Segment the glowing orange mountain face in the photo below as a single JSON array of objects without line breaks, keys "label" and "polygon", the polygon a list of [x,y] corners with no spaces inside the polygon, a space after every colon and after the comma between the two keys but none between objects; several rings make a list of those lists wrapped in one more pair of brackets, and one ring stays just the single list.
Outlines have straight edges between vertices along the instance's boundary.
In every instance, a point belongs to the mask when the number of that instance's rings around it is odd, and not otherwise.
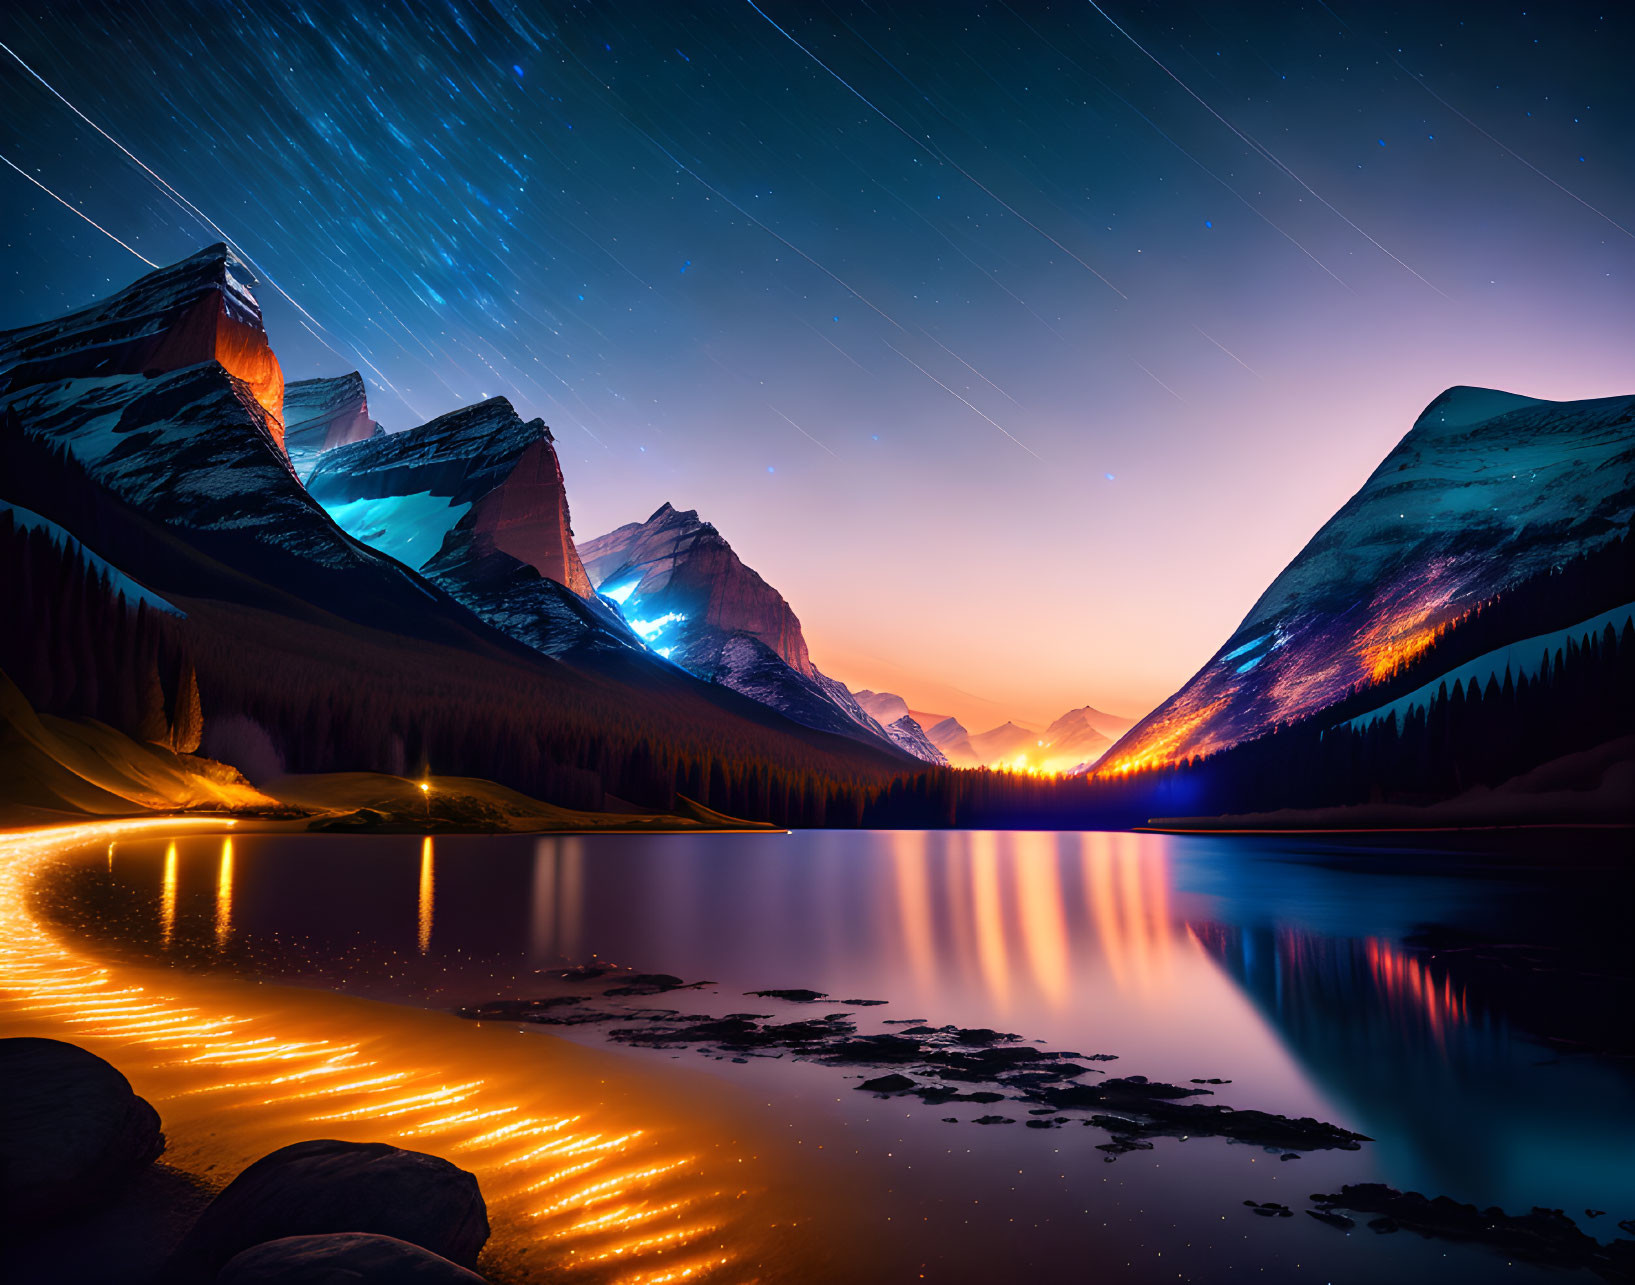
[{"label": "glowing orange mountain face", "polygon": [[1096,770],[1123,774],[1218,751],[1280,723],[1297,720],[1332,704],[1354,687],[1380,681],[1427,648],[1466,608],[1463,595],[1472,567],[1445,556],[1399,576],[1377,592],[1365,606],[1335,617],[1310,616],[1296,621],[1278,637],[1256,648],[1231,650],[1216,658],[1180,693],[1136,729]]},{"label": "glowing orange mountain face", "polygon": [[285,379],[278,359],[262,330],[228,315],[224,296],[219,291],[209,291],[201,296],[162,333],[156,346],[142,358],[142,370],[163,372],[213,360],[245,384],[267,416],[268,428],[281,450],[284,445],[283,399]]},{"label": "glowing orange mountain face", "polygon": [[0,387],[15,389],[69,379],[162,374],[213,361],[241,381],[264,413],[269,432],[282,451],[284,375],[263,328],[259,307],[250,291],[255,277],[226,245],[218,244],[139,279],[128,287],[77,312],[47,322],[0,333]]},{"label": "glowing orange mountain face", "polygon": [[1436,398],[1366,482],[1274,580],[1224,647],[1183,688],[1129,732],[1099,763],[1098,775],[1160,766],[1223,749],[1329,707],[1353,689],[1379,683],[1426,651],[1459,617],[1515,587],[1596,549],[1626,530],[1635,498],[1635,398],[1624,396],[1555,404],[1485,389],[1453,388]]}]

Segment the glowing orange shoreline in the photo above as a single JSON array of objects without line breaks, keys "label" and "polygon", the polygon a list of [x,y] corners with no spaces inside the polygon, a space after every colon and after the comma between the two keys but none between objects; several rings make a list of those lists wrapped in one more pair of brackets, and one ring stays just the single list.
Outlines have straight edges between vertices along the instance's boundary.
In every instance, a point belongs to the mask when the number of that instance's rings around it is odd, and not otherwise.
[{"label": "glowing orange shoreline", "polygon": [[[691,1280],[751,1280],[794,1257],[791,1220],[771,1214],[763,1165],[750,1142],[734,1138],[696,1094],[666,1078],[662,1093],[615,1058],[531,1032],[331,994],[99,962],[60,939],[28,909],[28,888],[39,872],[90,844],[232,825],[231,820],[171,818],[100,823],[0,834],[0,1035],[37,1035],[69,1040],[111,1060],[159,1110],[169,1139],[166,1162],[219,1183],[260,1155],[298,1139],[329,1136],[396,1143],[444,1156],[478,1175],[495,1231],[480,1266],[498,1280],[522,1281],[568,1270],[574,1280],[650,1285]],[[230,933],[232,849],[226,838],[218,875]]]}]

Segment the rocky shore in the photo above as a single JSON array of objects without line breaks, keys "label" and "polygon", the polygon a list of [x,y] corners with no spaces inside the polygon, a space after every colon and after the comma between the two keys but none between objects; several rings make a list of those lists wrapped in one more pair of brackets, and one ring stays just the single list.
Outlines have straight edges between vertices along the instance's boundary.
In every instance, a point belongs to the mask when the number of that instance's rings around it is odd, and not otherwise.
[{"label": "rocky shore", "polygon": [[0,1039],[0,1277],[14,1285],[362,1285],[482,1285],[474,1266],[489,1235],[487,1209],[475,1176],[440,1158],[379,1143],[317,1139],[284,1146],[252,1164],[215,1195],[183,1173],[158,1163],[166,1144],[159,1115],[114,1066],[73,1044],[41,1038]]}]

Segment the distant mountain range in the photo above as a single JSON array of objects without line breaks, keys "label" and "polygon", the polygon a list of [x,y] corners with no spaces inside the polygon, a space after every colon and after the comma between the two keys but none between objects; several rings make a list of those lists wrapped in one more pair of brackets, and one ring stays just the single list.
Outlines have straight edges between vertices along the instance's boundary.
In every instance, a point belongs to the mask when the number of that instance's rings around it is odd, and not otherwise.
[{"label": "distant mountain range", "polygon": [[859,704],[880,722],[907,717],[924,730],[925,738],[955,767],[1016,768],[1046,772],[1074,774],[1087,770],[1115,739],[1134,725],[1134,720],[1108,714],[1086,705],[1068,712],[1040,731],[1009,721],[974,736],[953,716],[910,710],[901,696],[864,690],[855,694]]},{"label": "distant mountain range", "polygon": [[814,664],[796,612],[699,513],[665,504],[645,520],[578,542],[551,430],[495,397],[395,435],[380,431],[356,373],[286,385],[244,263],[217,245],[58,320],[0,333],[0,591],[14,624],[0,635],[6,687],[0,758],[67,807],[94,777],[99,808],[154,797],[222,802],[256,792],[194,751],[268,775],[435,772],[485,779],[558,807],[690,816],[700,826],[739,816],[797,825],[1124,824],[1153,817],[1303,809],[1319,825],[1333,808],[1421,809],[1459,798],[1449,816],[1604,818],[1635,788],[1635,396],[1555,403],[1467,387],[1442,393],[1361,488],[1278,577],[1205,667],[1138,723],[1083,705],[1040,728],[1010,719],[978,732],[889,692],[849,690]]}]

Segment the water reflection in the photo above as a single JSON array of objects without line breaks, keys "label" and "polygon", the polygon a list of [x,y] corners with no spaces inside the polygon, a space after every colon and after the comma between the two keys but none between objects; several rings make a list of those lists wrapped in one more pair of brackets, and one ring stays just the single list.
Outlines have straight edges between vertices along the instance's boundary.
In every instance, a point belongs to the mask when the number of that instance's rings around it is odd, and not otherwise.
[{"label": "water reflection", "polygon": [[532,867],[532,913],[529,952],[532,960],[577,959],[581,953],[580,930],[582,915],[583,859],[583,840],[576,836],[544,838],[536,842]]},{"label": "water reflection", "polygon": [[[1459,975],[1461,956],[1430,957],[1376,937],[1336,938],[1289,926],[1198,923],[1192,929],[1202,946],[1243,989],[1331,1097],[1357,1118],[1402,1186],[1515,1209],[1538,1202],[1539,1180],[1544,1176],[1560,1203],[1576,1208],[1632,1193],[1627,1158],[1635,1133],[1635,1102],[1628,1079],[1590,1059],[1561,1061],[1511,1028],[1513,997],[1501,981],[1484,976],[1477,991]],[[1566,979],[1555,1000],[1562,1012],[1584,1001],[1579,983]]]},{"label": "water reflection", "polygon": [[433,840],[429,835],[422,840],[420,861],[417,906],[417,942],[420,955],[426,955],[430,948],[433,924],[434,902],[434,859]]},{"label": "water reflection", "polygon": [[233,842],[230,837],[223,839],[218,863],[215,920],[215,938],[217,950],[223,951],[232,936]]},{"label": "water reflection", "polygon": [[[302,1138],[336,1136],[393,1142],[445,1156],[477,1174],[496,1230],[484,1260],[507,1279],[549,1278],[568,1268],[589,1283],[711,1279],[724,1269],[756,1277],[765,1253],[788,1254],[790,1219],[755,1187],[756,1147],[690,1087],[667,1078],[664,1090],[602,1056],[551,1041],[518,1039],[514,1030],[314,991],[265,987],[133,964],[106,965],[39,920],[31,909],[30,886],[41,872],[65,862],[76,846],[112,830],[132,836],[187,821],[123,822],[0,836],[0,1036],[42,1035],[78,1043],[115,1063],[160,1110],[170,1142],[168,1161],[221,1183],[259,1155]],[[256,839],[164,846],[155,919],[160,946],[183,952],[257,932],[255,899]],[[215,922],[177,913],[194,881],[181,878],[183,864],[202,873],[203,860],[214,861]],[[422,851],[422,949],[429,949],[433,853],[428,838]],[[346,912],[300,885],[294,905]],[[136,856],[120,868],[153,875]]]},{"label": "water reflection", "polygon": [[163,871],[160,910],[161,940],[167,950],[172,943],[175,928],[178,867],[178,853],[176,845],[173,841],[167,846]]},{"label": "water reflection", "polygon": [[[282,950],[297,956],[288,970],[373,994],[432,996],[438,1005],[542,994],[541,970],[598,959],[718,985],[669,1000],[691,1012],[736,1012],[746,991],[797,986],[889,1004],[847,1009],[860,1026],[912,1018],[1005,1030],[1058,1047],[1120,1054],[1117,1070],[1178,1082],[1197,1076],[1231,1079],[1224,1102],[1332,1120],[1376,1138],[1356,1175],[1486,1203],[1609,1208],[1616,1197],[1635,1203],[1635,1178],[1616,1159],[1635,1139],[1635,1105],[1628,1080],[1589,1057],[1562,1064],[1522,1033],[1553,1034],[1576,1008],[1606,1004],[1569,973],[1529,968],[1526,993],[1500,973],[1410,944],[1416,925],[1440,923],[1527,937],[1546,908],[1575,923],[1586,894],[1565,884],[1542,893],[1524,876],[1451,879],[1427,874],[1420,854],[1405,868],[1243,842],[1106,833],[824,833],[777,836],[454,838],[390,840],[242,837],[218,856],[215,939],[190,909],[187,846],[178,872],[175,845],[124,843],[111,881],[93,864],[87,894],[145,907],[131,940],[186,958],[208,946],[276,974]],[[405,888],[419,873],[416,905],[379,896],[381,886]],[[595,1042],[598,1028],[574,1028],[572,1038]],[[82,920],[106,919],[89,901]],[[726,1074],[773,1075],[766,1066]]]}]

